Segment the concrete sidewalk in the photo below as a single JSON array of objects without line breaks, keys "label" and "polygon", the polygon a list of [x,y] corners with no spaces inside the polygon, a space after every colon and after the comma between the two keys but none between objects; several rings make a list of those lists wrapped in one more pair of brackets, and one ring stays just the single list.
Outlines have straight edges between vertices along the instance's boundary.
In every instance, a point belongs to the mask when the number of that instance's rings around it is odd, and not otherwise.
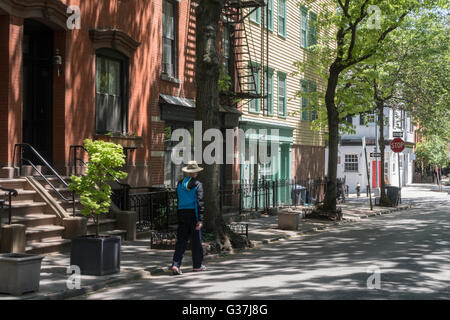
[{"label": "concrete sidewalk", "polygon": [[[150,241],[148,238],[135,241],[122,242],[121,255],[121,270],[119,274],[104,276],[81,276],[81,289],[68,289],[67,284],[69,277],[67,270],[70,264],[70,253],[65,253],[46,255],[42,263],[40,289],[39,293],[32,293],[17,297],[0,294],[0,300],[21,299],[65,299],[93,292],[106,287],[117,285],[131,281],[150,277],[167,272],[172,260],[173,250],[162,250],[150,249]],[[277,216],[271,216],[263,215],[259,218],[244,222],[249,224],[249,238],[256,248],[267,243],[313,233],[322,230],[338,226],[342,224],[355,222],[370,217],[406,209],[411,206],[403,204],[395,208],[382,208],[376,207],[371,211],[366,199],[350,199],[347,203],[337,205],[343,209],[343,221],[338,222],[310,219],[301,219],[298,230],[292,231],[278,229]],[[190,253],[187,250],[184,265],[189,266],[191,262]],[[215,258],[222,255],[206,255],[205,261]],[[303,207],[291,208],[300,211]]]}]

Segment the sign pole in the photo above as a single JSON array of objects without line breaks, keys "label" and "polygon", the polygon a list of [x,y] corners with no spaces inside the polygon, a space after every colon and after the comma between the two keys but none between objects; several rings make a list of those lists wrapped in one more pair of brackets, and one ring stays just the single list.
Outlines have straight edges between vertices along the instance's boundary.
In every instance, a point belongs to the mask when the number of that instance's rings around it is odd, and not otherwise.
[{"label": "sign pole", "polygon": [[370,210],[373,210],[373,206],[371,196],[370,181],[370,177],[368,168],[368,164],[367,153],[366,146],[364,146],[365,157],[367,178],[368,184],[367,186],[369,191],[370,206]]},{"label": "sign pole", "polygon": [[399,200],[401,205],[401,176],[400,161],[400,153],[397,153],[398,157],[398,166],[399,182],[399,193],[400,197],[399,197],[400,199]]}]

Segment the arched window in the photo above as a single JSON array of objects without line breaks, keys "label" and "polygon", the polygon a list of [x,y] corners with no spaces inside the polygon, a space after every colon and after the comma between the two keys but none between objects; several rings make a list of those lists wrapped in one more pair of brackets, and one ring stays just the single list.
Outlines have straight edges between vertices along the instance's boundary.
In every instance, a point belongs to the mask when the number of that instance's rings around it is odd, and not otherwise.
[{"label": "arched window", "polygon": [[103,48],[96,51],[96,64],[95,83],[96,89],[95,106],[95,129],[96,133],[116,132],[126,133],[127,129],[127,109],[128,101],[127,97],[128,69],[128,58],[116,50]]}]

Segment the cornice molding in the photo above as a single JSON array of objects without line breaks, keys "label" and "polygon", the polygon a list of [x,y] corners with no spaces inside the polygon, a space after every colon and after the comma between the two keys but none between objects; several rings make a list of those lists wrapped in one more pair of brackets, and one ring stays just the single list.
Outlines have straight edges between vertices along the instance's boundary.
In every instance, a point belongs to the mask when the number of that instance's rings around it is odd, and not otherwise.
[{"label": "cornice molding", "polygon": [[2,0],[0,3],[0,8],[7,12],[10,15],[26,19],[29,18],[34,18],[46,24],[54,29],[62,29],[67,30],[67,21],[68,17],[67,10],[68,7],[59,0]]},{"label": "cornice molding", "polygon": [[140,45],[140,43],[131,37],[125,32],[121,30],[117,29],[90,29],[89,34],[90,38],[94,45],[94,49],[107,48],[112,48],[117,50],[129,57],[131,57]]}]

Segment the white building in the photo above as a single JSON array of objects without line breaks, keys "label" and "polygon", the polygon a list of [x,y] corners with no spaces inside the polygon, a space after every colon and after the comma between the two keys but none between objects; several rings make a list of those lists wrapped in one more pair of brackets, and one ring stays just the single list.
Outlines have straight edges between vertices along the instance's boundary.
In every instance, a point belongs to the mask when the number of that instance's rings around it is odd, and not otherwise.
[{"label": "white building", "polygon": [[[361,186],[361,192],[366,192],[366,187],[368,183],[365,154],[362,141],[365,136],[367,155],[367,164],[369,172],[369,180],[372,188],[380,187],[380,182],[381,158],[376,158],[370,153],[380,152],[380,148],[375,145],[379,134],[379,129],[374,120],[374,115],[353,117],[351,120],[356,130],[356,134],[343,134],[341,137],[338,152],[338,159],[337,178],[346,178],[346,185],[348,185],[351,193],[356,192],[356,187],[359,182]],[[414,136],[414,126],[411,120],[404,111],[395,110],[386,107],[384,111],[385,117],[385,125],[384,131],[385,145],[385,168],[384,177],[387,185],[399,186],[399,173],[402,186],[412,183],[414,171],[414,164],[415,156],[413,149],[415,141]],[[405,143],[405,147],[404,151],[398,154],[393,152],[390,147],[390,143],[394,137],[394,132],[401,133],[401,137]],[[328,149],[327,147],[325,158],[325,174],[327,174],[328,166]],[[368,122],[366,125],[363,117],[368,117]],[[378,170],[375,169],[378,162]]]}]

